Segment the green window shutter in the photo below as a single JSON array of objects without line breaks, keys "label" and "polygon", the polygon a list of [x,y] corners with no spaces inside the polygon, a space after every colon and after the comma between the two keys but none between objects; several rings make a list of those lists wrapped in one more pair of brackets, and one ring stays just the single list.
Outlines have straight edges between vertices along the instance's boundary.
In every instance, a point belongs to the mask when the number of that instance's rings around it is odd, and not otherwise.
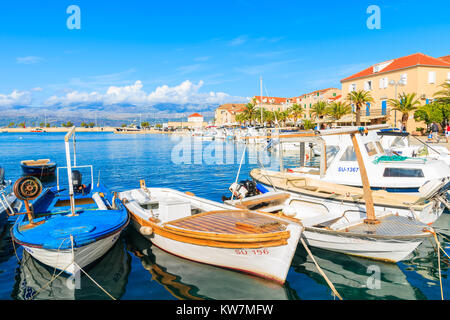
[{"label": "green window shutter", "polygon": [[333,97],[337,96],[336,95],[336,93],[333,93]]}]

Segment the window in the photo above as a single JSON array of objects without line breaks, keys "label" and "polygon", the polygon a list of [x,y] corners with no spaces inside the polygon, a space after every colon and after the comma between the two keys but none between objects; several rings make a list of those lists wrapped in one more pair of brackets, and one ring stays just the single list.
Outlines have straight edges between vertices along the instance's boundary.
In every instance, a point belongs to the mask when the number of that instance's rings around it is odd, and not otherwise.
[{"label": "window", "polygon": [[379,81],[379,87],[380,89],[387,88],[388,84],[388,78],[386,77],[382,78],[380,78]]},{"label": "window", "polygon": [[436,72],[432,71],[431,70],[428,74],[428,83],[430,84],[434,84],[436,81]]},{"label": "window", "polygon": [[401,81],[403,85],[407,85],[407,73],[405,73],[401,75],[400,81]]},{"label": "window", "polygon": [[353,146],[348,146],[342,156],[340,160],[341,161],[357,161],[356,154],[354,150]]},{"label": "window", "polygon": [[421,169],[415,169],[395,168],[386,168],[384,172],[383,177],[424,177],[423,172]]},{"label": "window", "polygon": [[349,92],[356,91],[356,84],[351,84],[349,87]]},{"label": "window", "polygon": [[368,80],[370,81],[366,81],[364,87],[365,90],[368,91],[372,90],[372,81]]},{"label": "window", "polygon": [[378,153],[376,148],[373,142],[368,142],[370,143],[366,143],[365,146],[367,152],[369,156],[372,156],[377,154]]}]

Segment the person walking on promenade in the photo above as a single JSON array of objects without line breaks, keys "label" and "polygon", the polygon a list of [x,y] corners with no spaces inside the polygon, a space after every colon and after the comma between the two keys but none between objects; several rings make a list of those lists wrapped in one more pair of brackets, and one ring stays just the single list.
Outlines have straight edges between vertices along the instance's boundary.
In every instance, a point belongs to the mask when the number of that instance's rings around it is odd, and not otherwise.
[{"label": "person walking on promenade", "polygon": [[450,142],[449,141],[450,131],[450,123],[448,124],[447,124],[445,132],[446,139],[446,143]]},{"label": "person walking on promenade", "polygon": [[433,122],[431,125],[431,133],[434,140],[439,143],[440,139],[439,134],[439,128],[436,122]]}]

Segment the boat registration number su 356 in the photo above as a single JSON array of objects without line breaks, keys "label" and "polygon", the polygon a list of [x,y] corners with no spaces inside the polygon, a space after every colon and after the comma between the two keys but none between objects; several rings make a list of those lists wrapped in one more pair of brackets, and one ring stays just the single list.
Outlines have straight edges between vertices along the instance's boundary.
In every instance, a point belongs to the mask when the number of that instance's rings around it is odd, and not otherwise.
[{"label": "boat registration number su 356", "polygon": [[235,249],[235,254],[239,255],[250,256],[258,256],[269,255],[270,253],[270,251],[266,248],[264,249]]}]

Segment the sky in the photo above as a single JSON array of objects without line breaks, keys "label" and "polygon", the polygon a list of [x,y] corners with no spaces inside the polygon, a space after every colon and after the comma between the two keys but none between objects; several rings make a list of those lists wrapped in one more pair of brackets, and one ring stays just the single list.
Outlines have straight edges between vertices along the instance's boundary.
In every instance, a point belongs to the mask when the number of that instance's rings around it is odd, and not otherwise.
[{"label": "sky", "polygon": [[[105,1],[45,1],[1,1],[0,10],[0,111],[17,106],[32,106],[38,108],[53,106],[63,107],[75,104],[123,104],[148,105],[163,103],[219,104],[229,102],[245,102],[247,97],[260,94],[260,76],[263,80],[263,95],[293,97],[316,90],[331,87],[341,87],[340,80],[375,63],[419,52],[438,57],[450,54],[450,1],[431,0],[427,1],[405,0],[290,1],[240,0],[214,1],[155,1],[151,0]],[[65,12],[71,4],[80,7],[80,29],[69,29],[66,24],[73,12]],[[366,11],[371,4],[380,7],[380,29],[369,29],[366,22],[374,13]]]}]

